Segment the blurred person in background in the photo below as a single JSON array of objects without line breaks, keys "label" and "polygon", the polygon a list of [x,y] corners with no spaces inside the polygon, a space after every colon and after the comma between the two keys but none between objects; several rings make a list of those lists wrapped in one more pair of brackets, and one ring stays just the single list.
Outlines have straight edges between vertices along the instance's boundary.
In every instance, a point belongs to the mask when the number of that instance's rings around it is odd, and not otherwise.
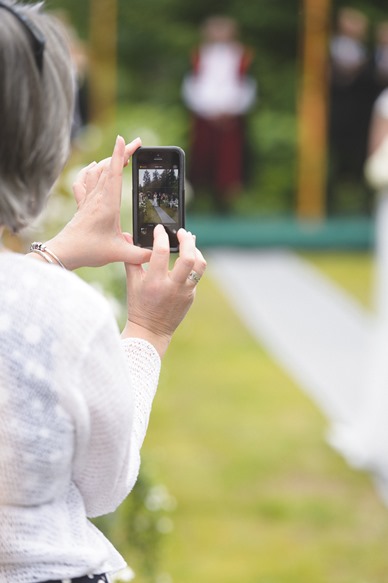
[{"label": "blurred person in background", "polygon": [[234,200],[242,190],[244,183],[244,152],[246,144],[245,116],[254,104],[256,97],[256,82],[247,74],[252,61],[252,52],[238,41],[238,25],[233,19],[223,16],[213,16],[205,21],[201,30],[203,42],[192,55],[192,70],[183,80],[182,93],[185,104],[192,113],[192,127],[191,146],[188,175],[197,196],[202,191],[212,198],[217,211],[221,213],[230,211]]},{"label": "blurred person in background", "polygon": [[376,305],[376,311],[380,320],[388,322],[388,88],[385,88],[379,95],[374,104],[369,134],[368,157],[364,169],[367,180],[377,194],[376,199],[375,217],[376,221],[375,235],[376,283],[375,287]]},{"label": "blurred person in background", "polygon": [[374,479],[377,488],[383,500],[388,504],[388,426],[386,421],[388,408],[388,363],[387,356],[388,334],[388,87],[381,93],[374,104],[368,142],[368,156],[364,170],[367,179],[372,188],[376,191],[375,232],[374,319],[369,352],[366,356],[367,364],[364,382],[364,390],[359,401],[349,402],[349,411],[353,410],[352,418],[345,424],[337,425],[332,436],[331,442],[345,457],[352,466],[370,472]]},{"label": "blurred person in background", "polygon": [[329,51],[329,161],[327,207],[329,216],[335,214],[340,210],[341,191],[345,191],[350,196],[360,198],[357,204],[363,212],[369,212],[371,207],[370,192],[364,180],[363,169],[367,154],[367,146],[370,117],[375,95],[375,90],[371,70],[371,59],[367,49],[369,22],[363,12],[346,6],[338,11],[335,30],[330,42]]},{"label": "blurred person in background", "polygon": [[[193,302],[197,283],[205,269],[205,261],[195,245],[193,234],[179,230],[180,256],[170,270],[169,238],[161,225],[155,227],[153,251],[133,246],[131,236],[120,231],[120,208],[123,167],[141,143],[139,138],[128,144],[118,136],[111,158],[91,164],[80,173],[73,187],[78,208],[72,220],[51,241],[33,243],[29,255],[16,254],[3,246],[0,250],[0,582],[9,583],[71,582],[76,583],[107,582],[110,574],[124,567],[126,562],[103,535],[87,518],[112,512],[130,492],[138,476],[141,446],[146,432],[152,402],[157,386],[161,360],[174,332]],[[0,1],[0,68],[2,83],[0,91],[0,235],[7,229],[16,232],[30,224],[43,208],[49,193],[68,156],[73,109],[74,79],[68,44],[60,21],[43,12],[42,5],[25,5],[8,0]],[[70,271],[83,266],[97,267],[116,261],[125,262],[128,309],[128,318],[121,336],[107,300]],[[141,266],[149,262],[148,271]]]},{"label": "blurred person in background", "polygon": [[375,87],[375,93],[376,99],[380,92],[388,86],[388,21],[383,21],[377,24],[375,35],[375,45],[373,55],[373,71]]}]

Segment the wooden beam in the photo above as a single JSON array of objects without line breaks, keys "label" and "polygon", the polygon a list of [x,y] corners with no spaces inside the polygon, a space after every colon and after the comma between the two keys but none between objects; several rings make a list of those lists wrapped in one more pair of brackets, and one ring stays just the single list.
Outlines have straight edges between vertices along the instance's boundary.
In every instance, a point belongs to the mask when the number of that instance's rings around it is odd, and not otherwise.
[{"label": "wooden beam", "polygon": [[327,118],[328,74],[327,67],[330,6],[330,0],[302,0],[303,10],[303,20],[301,62],[301,73],[298,110],[299,117],[298,140],[298,167],[297,216],[302,219],[319,219],[325,216],[327,161]]},{"label": "wooden beam", "polygon": [[90,112],[91,122],[108,121],[114,119],[117,94],[117,17],[118,11],[117,0],[90,0]]}]

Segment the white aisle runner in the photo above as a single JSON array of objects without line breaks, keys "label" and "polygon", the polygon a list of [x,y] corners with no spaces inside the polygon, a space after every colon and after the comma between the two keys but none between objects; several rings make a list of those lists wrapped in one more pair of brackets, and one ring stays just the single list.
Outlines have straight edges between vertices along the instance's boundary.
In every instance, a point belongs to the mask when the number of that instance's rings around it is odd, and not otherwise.
[{"label": "white aisle runner", "polygon": [[214,277],[237,312],[253,334],[283,366],[302,388],[314,400],[332,423],[352,421],[363,386],[372,333],[372,318],[351,296],[324,277],[313,267],[292,252],[281,251],[214,250],[207,253],[210,275]]}]

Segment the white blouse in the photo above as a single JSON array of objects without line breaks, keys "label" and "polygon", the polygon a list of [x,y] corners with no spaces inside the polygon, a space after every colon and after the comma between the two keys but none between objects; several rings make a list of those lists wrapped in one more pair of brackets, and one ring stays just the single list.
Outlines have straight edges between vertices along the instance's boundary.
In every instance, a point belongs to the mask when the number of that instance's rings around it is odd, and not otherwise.
[{"label": "white blouse", "polygon": [[140,339],[121,340],[117,325],[105,299],[73,273],[17,254],[0,252],[0,582],[5,583],[29,583],[114,571],[125,567],[125,561],[101,533],[86,519],[114,511],[132,489],[139,471],[140,453],[160,372],[160,359],[154,347]]}]

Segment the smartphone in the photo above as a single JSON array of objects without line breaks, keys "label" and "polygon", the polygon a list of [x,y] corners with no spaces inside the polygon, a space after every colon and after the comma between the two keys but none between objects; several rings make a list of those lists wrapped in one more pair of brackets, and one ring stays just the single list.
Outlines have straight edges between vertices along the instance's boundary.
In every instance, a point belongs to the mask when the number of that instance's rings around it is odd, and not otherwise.
[{"label": "smartphone", "polygon": [[180,147],[173,146],[169,147],[162,147],[141,147],[136,150],[132,157],[133,215],[133,236],[134,244],[141,247],[152,248],[153,244],[153,231],[156,225],[162,223],[169,237],[171,251],[176,253],[179,249],[179,243],[177,237],[177,231],[185,225],[185,153]]}]

